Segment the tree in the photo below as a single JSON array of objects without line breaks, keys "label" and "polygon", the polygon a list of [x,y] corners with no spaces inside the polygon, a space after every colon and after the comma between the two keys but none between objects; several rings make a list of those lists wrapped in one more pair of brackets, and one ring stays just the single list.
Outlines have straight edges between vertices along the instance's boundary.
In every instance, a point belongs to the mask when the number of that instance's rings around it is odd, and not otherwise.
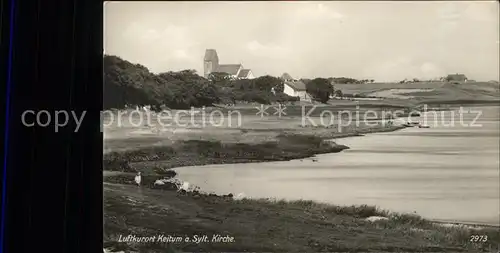
[{"label": "tree", "polygon": [[315,78],[306,84],[306,90],[313,98],[315,100],[325,103],[329,100],[330,97],[334,92],[333,86],[329,80],[324,78]]},{"label": "tree", "polygon": [[208,77],[209,80],[214,83],[223,82],[229,80],[230,75],[228,73],[218,72],[213,72],[209,74]]},{"label": "tree", "polygon": [[197,73],[197,71],[193,69],[186,69],[188,70],[184,70],[180,71],[181,74],[194,75],[198,74]]},{"label": "tree", "polygon": [[335,89],[335,96],[340,98],[341,100],[343,98],[343,94],[342,91],[337,89],[336,91]]},{"label": "tree", "polygon": [[342,84],[351,84],[360,83],[360,80],[357,80],[353,78],[341,77],[331,77],[327,79],[335,83]]},{"label": "tree", "polygon": [[255,79],[251,79],[254,81],[255,85],[254,88],[262,91],[266,91],[270,92],[273,87],[275,87],[276,92],[280,92],[280,87],[282,87],[283,82],[281,79],[272,76],[266,75],[267,76],[262,76]]},{"label": "tree", "polygon": [[128,105],[133,107],[137,106],[151,105],[151,108],[157,109],[164,105],[168,107],[176,109],[187,108],[191,106],[208,106],[219,101],[219,92],[216,86],[206,79],[196,74],[195,70],[184,70],[177,72],[167,72],[156,75],[140,64],[133,64],[118,57],[106,55],[103,60],[104,73],[103,96],[103,107],[106,109],[112,108],[121,109]]}]

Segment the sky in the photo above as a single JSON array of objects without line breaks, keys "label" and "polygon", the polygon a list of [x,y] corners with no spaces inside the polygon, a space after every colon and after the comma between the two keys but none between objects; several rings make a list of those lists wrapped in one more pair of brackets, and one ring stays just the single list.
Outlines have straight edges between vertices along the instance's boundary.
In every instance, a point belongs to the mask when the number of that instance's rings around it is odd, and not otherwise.
[{"label": "sky", "polygon": [[143,65],[154,73],[192,69],[203,75],[203,58],[206,49],[217,49],[220,64],[242,64],[257,76],[268,75],[278,76],[286,72],[297,78],[334,77],[349,77],[359,79],[374,79],[378,81],[394,81],[409,78],[430,79],[453,73],[462,73],[477,81],[499,80],[499,6],[498,2],[460,1],[384,2],[380,1],[324,2],[153,2],[105,2],[104,7],[104,54],[120,56],[124,60]]}]

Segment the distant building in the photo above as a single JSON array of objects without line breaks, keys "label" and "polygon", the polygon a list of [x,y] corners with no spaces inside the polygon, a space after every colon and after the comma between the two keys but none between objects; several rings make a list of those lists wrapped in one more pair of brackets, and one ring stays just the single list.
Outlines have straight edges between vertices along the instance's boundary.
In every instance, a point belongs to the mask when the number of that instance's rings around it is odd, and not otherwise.
[{"label": "distant building", "polygon": [[210,74],[216,72],[221,73],[225,73],[230,74],[232,78],[237,79],[251,79],[255,78],[251,70],[243,68],[242,64],[219,64],[219,59],[217,53],[215,49],[207,49],[205,53],[204,62],[204,78],[208,78]]},{"label": "distant building", "polygon": [[284,88],[283,92],[288,95],[290,96],[297,97],[302,101],[311,101],[311,97],[310,96],[307,92],[305,83],[299,80],[293,79],[288,73],[284,73],[281,77],[284,83]]},{"label": "distant building", "polygon": [[446,77],[446,80],[450,82],[467,82],[468,80],[468,79],[464,74],[460,74],[456,73],[458,74],[451,74]]}]

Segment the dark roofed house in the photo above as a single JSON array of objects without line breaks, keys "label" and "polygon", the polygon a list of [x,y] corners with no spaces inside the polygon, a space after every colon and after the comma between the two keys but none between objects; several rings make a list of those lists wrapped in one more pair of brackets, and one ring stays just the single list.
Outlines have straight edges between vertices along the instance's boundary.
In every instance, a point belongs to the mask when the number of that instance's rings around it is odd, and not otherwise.
[{"label": "dark roofed house", "polygon": [[306,91],[306,84],[301,81],[285,81],[285,84],[289,86],[295,91]]},{"label": "dark roofed house", "polygon": [[252,79],[254,78],[253,74],[250,69],[244,69],[240,70],[240,71],[237,77],[237,78],[242,79]]},{"label": "dark roofed house", "polygon": [[450,82],[466,82],[468,81],[467,77],[463,74],[458,74],[459,73],[455,74],[451,74],[447,76],[446,80]]}]

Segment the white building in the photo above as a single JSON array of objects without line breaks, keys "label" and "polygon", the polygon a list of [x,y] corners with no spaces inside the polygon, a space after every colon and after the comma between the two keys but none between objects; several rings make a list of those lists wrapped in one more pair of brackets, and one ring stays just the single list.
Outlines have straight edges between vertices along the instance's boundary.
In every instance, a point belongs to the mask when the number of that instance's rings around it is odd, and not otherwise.
[{"label": "white building", "polygon": [[311,96],[307,93],[306,89],[306,85],[302,81],[294,79],[287,73],[284,73],[281,77],[281,78],[284,82],[284,88],[283,92],[288,95],[290,96],[297,97],[302,101],[311,101]]}]

